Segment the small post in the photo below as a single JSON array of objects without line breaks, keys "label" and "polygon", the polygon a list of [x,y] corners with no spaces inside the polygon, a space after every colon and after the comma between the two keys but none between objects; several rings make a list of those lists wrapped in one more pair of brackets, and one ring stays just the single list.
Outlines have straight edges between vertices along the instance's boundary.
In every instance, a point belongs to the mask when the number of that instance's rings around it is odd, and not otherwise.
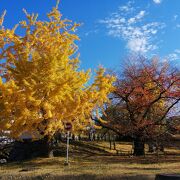
[{"label": "small post", "polygon": [[67,131],[67,147],[66,156],[66,160],[65,165],[69,165],[69,131]]},{"label": "small post", "polygon": [[64,164],[65,165],[69,165],[69,140],[70,136],[69,138],[70,132],[70,131],[72,128],[72,124],[67,122],[65,125],[65,129],[67,130],[67,147],[66,156],[66,160]]}]

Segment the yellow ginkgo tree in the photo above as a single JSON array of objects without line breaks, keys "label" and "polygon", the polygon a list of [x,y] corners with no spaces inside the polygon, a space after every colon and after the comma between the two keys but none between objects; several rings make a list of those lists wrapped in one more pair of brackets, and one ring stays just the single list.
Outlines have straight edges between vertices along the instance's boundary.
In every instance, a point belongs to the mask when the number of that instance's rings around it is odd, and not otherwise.
[{"label": "yellow ginkgo tree", "polygon": [[[103,104],[108,101],[107,95],[111,92],[113,88],[112,84],[115,78],[104,74],[104,68],[99,68],[96,72],[96,76],[92,85],[87,85],[90,78],[90,71],[79,70],[79,57],[77,53],[77,46],[74,42],[80,38],[74,33],[78,25],[71,22],[70,20],[62,19],[62,15],[59,11],[56,6],[48,15],[48,21],[43,21],[37,20],[37,15],[29,14],[24,10],[27,17],[27,21],[22,21],[12,29],[6,29],[3,25],[5,12],[0,19],[0,72],[0,130],[6,131],[10,132],[10,137],[17,138],[24,132],[30,132],[34,138],[37,133],[43,136],[51,136],[57,131],[63,131],[65,122],[72,122],[74,131],[85,128],[91,121],[91,114],[97,109],[101,108]],[[16,34],[16,28],[21,28],[21,34]]]}]

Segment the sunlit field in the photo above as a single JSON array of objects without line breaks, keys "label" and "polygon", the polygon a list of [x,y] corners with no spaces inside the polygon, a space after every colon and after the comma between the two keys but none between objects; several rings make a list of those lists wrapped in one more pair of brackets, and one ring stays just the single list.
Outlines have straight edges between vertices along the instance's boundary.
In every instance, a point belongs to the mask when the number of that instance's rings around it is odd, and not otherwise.
[{"label": "sunlit field", "polygon": [[66,179],[111,179],[128,178],[126,177],[137,179],[148,178],[153,179],[156,174],[163,173],[180,173],[180,151],[177,147],[171,148],[165,148],[165,154],[159,154],[158,158],[156,154],[147,154],[141,157],[134,157],[128,154],[131,149],[130,143],[117,143],[116,149],[121,149],[125,153],[122,155],[116,155],[116,150],[109,150],[109,143],[107,142],[96,143],[92,142],[82,142],[75,145],[70,145],[70,164],[67,166],[64,165],[65,159],[65,144],[61,144],[62,154],[60,157],[46,158],[39,158],[32,160],[22,162],[10,163],[6,165],[2,165],[0,169],[0,174],[1,179],[20,178],[39,178],[41,179],[46,178],[59,179],[57,178]]}]

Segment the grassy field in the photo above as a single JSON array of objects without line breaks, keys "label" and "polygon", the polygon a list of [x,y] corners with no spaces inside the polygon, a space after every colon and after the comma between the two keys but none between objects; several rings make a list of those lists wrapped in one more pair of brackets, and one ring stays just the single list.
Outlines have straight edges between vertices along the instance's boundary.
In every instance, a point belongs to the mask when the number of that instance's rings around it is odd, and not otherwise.
[{"label": "grassy field", "polygon": [[[128,153],[122,156],[120,155],[116,155],[116,150],[109,150],[109,144],[104,142],[98,143],[93,143],[85,142],[70,146],[70,165],[65,167],[64,163],[65,159],[63,152],[61,157],[47,158],[40,158],[32,160],[16,163],[12,163],[0,166],[0,179],[79,179],[144,179],[154,179],[155,175],[161,173],[180,173],[180,150],[176,148],[172,148],[164,149],[168,152],[172,152],[176,154],[160,154],[158,158],[156,155],[149,154],[145,156],[141,157],[134,157],[128,154],[129,151],[131,151],[131,144],[127,143],[121,143],[117,144],[117,149],[123,149],[123,151]],[[65,145],[62,145],[62,150],[65,150]]]}]

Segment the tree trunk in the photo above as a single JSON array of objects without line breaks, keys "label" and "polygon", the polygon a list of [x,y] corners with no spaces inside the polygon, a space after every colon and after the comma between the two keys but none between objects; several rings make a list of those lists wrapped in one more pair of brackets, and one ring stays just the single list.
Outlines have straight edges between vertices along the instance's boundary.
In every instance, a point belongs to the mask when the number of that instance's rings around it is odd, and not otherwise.
[{"label": "tree trunk", "polygon": [[117,142],[113,141],[114,150],[116,150],[116,143]]},{"label": "tree trunk", "polygon": [[109,147],[111,151],[112,147],[112,143],[110,139],[109,142],[110,147]]},{"label": "tree trunk", "polygon": [[72,138],[73,142],[75,139],[75,135],[73,133]]},{"label": "tree trunk", "polygon": [[164,145],[160,145],[160,148],[159,148],[161,152],[164,152]]},{"label": "tree trunk", "polygon": [[51,140],[50,141],[46,135],[43,139],[44,144],[44,148],[43,153],[44,151],[44,157],[53,157],[53,153],[52,149],[54,148],[52,148],[53,146],[52,142],[53,143]]},{"label": "tree trunk", "polygon": [[101,135],[97,134],[97,143],[100,139],[100,136]]},{"label": "tree trunk", "polygon": [[88,140],[91,141],[91,133],[89,133],[88,136]]},{"label": "tree trunk", "polygon": [[111,135],[109,134],[108,133],[109,137],[110,149],[111,151],[112,147]]},{"label": "tree trunk", "polygon": [[137,139],[134,139],[134,151],[133,155],[136,156],[140,156],[145,155],[145,150],[144,149],[145,145],[143,141],[139,138],[135,138]]},{"label": "tree trunk", "polygon": [[79,141],[81,141],[81,135],[80,134],[78,135]]},{"label": "tree trunk", "polygon": [[149,148],[148,152],[152,153],[155,152],[155,148],[153,143],[151,142],[148,144]]}]

